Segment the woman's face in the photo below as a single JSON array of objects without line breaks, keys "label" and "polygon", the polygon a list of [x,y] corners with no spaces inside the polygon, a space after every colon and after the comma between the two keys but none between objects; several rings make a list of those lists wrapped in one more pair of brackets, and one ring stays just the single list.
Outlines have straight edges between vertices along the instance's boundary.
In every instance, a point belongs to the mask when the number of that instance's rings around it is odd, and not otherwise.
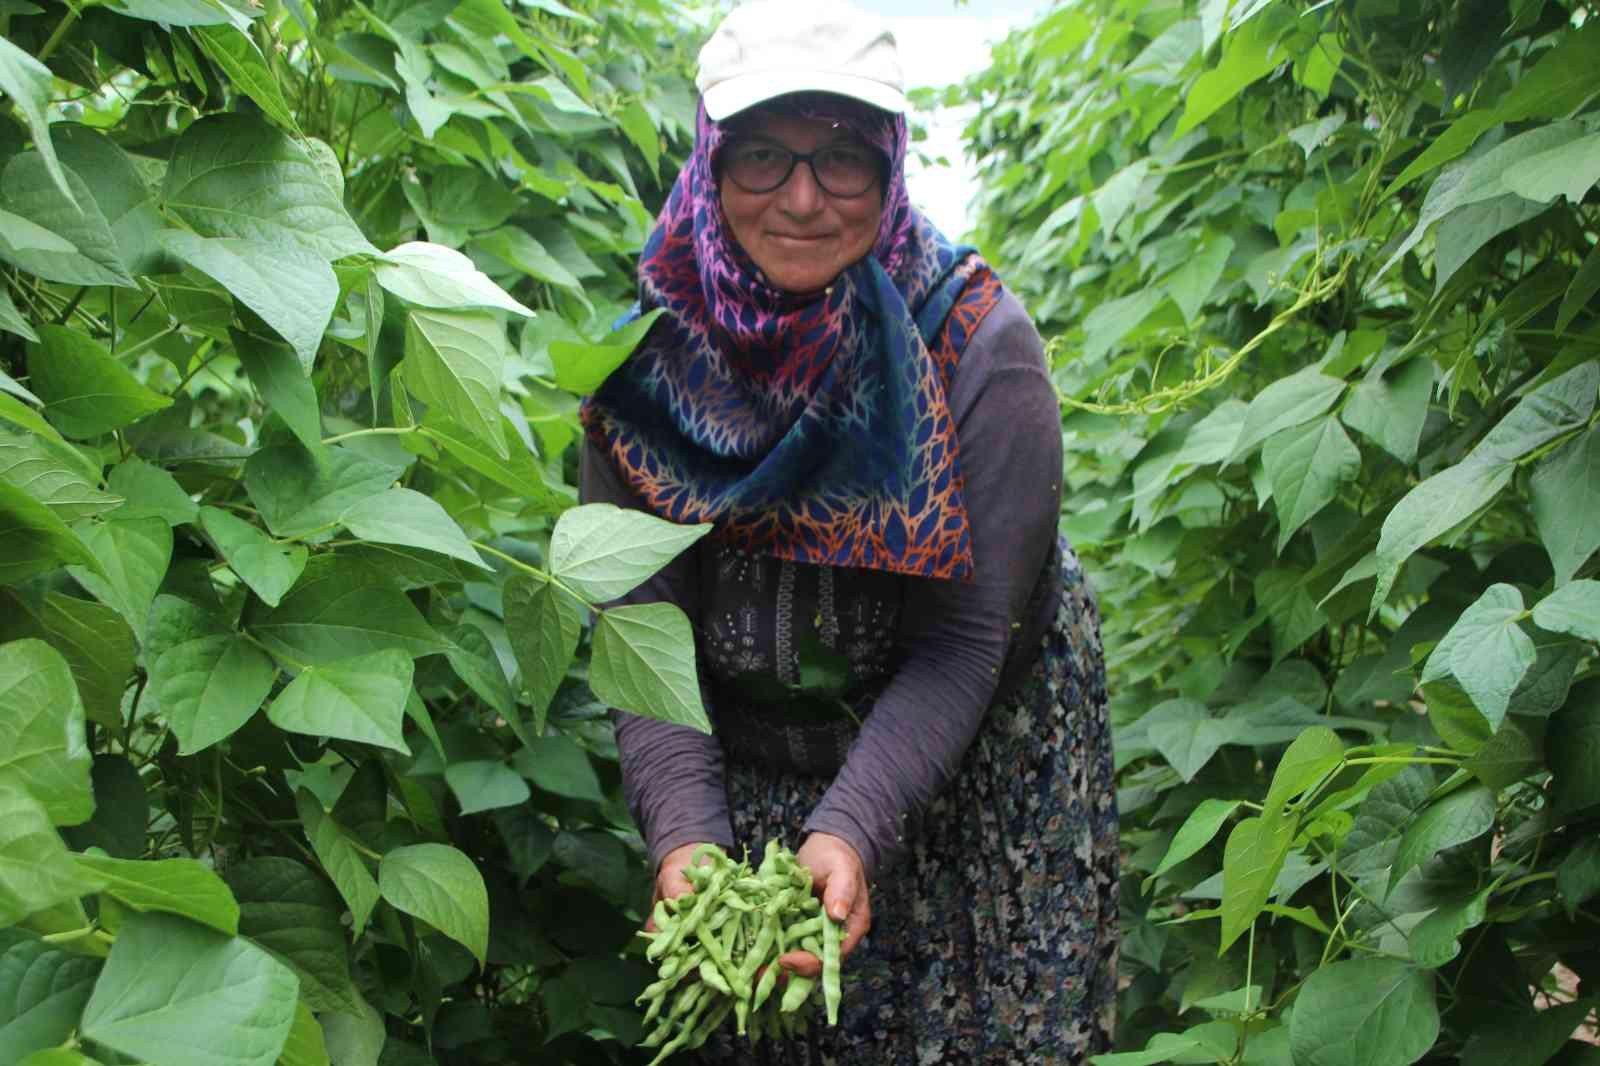
[{"label": "woman's face", "polygon": [[[720,196],[725,216],[735,239],[776,288],[804,294],[825,288],[847,267],[865,256],[873,246],[882,212],[882,180],[877,180],[860,196],[841,197],[830,194],[818,184],[812,166],[797,162],[785,183],[766,193],[748,193],[724,173],[720,180]],[[866,147],[849,129],[827,121],[770,113],[762,115],[760,123],[735,135],[741,138],[757,138],[804,155],[840,143]]]}]

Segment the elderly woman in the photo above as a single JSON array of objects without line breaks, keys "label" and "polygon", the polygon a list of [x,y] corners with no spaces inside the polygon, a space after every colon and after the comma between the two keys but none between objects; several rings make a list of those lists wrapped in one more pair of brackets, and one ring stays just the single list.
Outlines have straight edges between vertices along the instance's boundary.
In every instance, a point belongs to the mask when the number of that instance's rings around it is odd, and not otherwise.
[{"label": "elderly woman", "polygon": [[[677,522],[713,522],[715,531],[628,599],[677,603],[696,624],[700,676],[715,735],[619,713],[616,729],[628,802],[648,844],[659,896],[689,892],[682,870],[700,842],[758,854],[773,837],[798,850],[829,913],[845,921],[845,996],[838,1029],[814,1025],[806,1041],[750,1046],[724,1032],[702,1052],[704,1062],[1068,1064],[1108,1047],[1115,979],[1117,860],[1111,753],[1095,602],[1074,556],[1057,535],[1061,469],[1060,415],[1038,336],[1022,308],[972,250],[955,247],[909,203],[904,177],[908,130],[893,37],[860,11],[827,1],[746,3],[725,19],[701,54],[697,142],[645,247],[639,270],[641,306],[666,310],[636,352],[585,406],[584,499],[644,509]],[[817,959],[799,951],[779,960],[793,972],[816,973]]]}]

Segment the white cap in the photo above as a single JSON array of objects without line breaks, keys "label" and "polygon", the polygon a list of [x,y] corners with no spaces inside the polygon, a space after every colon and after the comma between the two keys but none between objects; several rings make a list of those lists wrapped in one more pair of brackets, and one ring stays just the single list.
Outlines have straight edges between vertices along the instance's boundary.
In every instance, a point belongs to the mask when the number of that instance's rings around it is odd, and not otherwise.
[{"label": "white cap", "polygon": [[753,0],[731,11],[699,53],[697,83],[709,118],[718,121],[762,102],[789,93],[815,91],[844,95],[897,114],[908,108],[894,35],[880,19],[839,0]]}]

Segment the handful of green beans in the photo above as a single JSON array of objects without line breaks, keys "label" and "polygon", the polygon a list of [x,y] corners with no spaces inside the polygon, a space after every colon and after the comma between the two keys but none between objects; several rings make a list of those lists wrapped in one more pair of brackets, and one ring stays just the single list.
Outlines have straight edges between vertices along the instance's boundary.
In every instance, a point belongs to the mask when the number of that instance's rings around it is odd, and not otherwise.
[{"label": "handful of green beans", "polygon": [[[674,899],[658,901],[652,915],[656,931],[639,934],[650,941],[645,957],[658,964],[657,979],[635,1001],[646,1006],[645,1026],[655,1025],[641,1046],[661,1048],[650,1066],[679,1051],[700,1047],[731,1013],[735,1016],[737,1031],[755,1043],[766,1036],[795,1036],[806,1030],[800,1008],[821,998],[829,1024],[836,1025],[840,995],[840,944],[843,924],[827,918],[812,891],[810,871],[796,861],[792,852],[771,840],[758,869],[733,860],[713,844],[700,847],[684,872],[694,891]],[[777,957],[796,948],[812,952],[822,960],[821,982],[790,973],[782,997],[774,996],[779,970]]]}]

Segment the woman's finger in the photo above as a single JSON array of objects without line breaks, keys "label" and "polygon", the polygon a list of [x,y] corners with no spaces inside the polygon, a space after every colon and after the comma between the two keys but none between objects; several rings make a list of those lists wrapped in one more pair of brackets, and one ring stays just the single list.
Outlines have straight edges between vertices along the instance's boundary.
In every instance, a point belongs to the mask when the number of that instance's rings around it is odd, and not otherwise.
[{"label": "woman's finger", "polygon": [[820,978],[822,968],[820,959],[810,952],[797,950],[785,953],[778,958],[778,965],[789,973],[815,980]]},{"label": "woman's finger", "polygon": [[846,921],[840,946],[841,961],[847,957],[871,928],[871,909],[867,890],[863,889],[858,895]]}]

